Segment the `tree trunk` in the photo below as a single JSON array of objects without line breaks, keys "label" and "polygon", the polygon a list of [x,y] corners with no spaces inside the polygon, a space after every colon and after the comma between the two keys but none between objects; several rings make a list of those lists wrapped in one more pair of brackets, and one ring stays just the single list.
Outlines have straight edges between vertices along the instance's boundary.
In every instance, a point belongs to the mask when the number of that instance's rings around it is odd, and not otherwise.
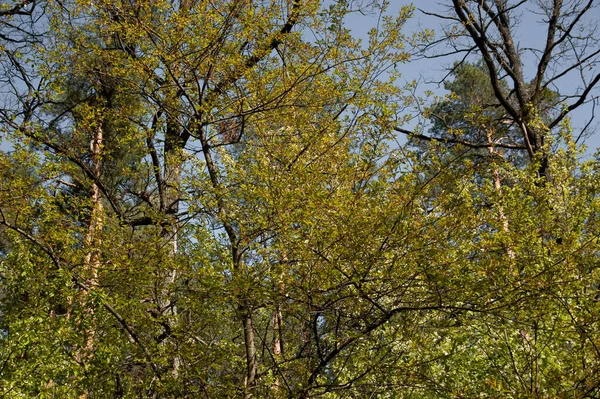
[{"label": "tree trunk", "polygon": [[[507,234],[510,232],[509,223],[508,219],[505,214],[504,208],[502,204],[498,204],[498,216],[502,225],[502,231]],[[501,194],[502,190],[501,185],[501,179],[498,167],[494,164],[493,171],[493,175],[494,187],[497,193]],[[515,259],[515,252],[509,244],[505,243],[503,245],[506,253],[511,261]],[[488,153],[492,156],[503,156],[495,150],[493,146],[488,146]],[[493,144],[492,133],[489,129],[487,132],[487,138],[488,144]]]},{"label": "tree trunk", "polygon": [[[275,392],[280,392],[281,384],[278,367],[278,362],[280,362],[282,357],[283,351],[282,324],[283,324],[282,307],[281,301],[277,300],[273,317],[273,344],[272,349],[274,366],[273,370],[274,374],[274,381],[272,385],[272,390]],[[277,287],[279,295],[283,295],[285,291],[285,286],[283,272],[280,275],[280,280]]]},{"label": "tree trunk", "polygon": [[[169,241],[169,257],[173,258],[179,253],[178,230],[178,224],[177,215],[179,211],[180,191],[183,145],[180,141],[177,121],[170,116],[167,121],[167,125],[164,160],[164,171],[163,180],[164,186],[161,192],[164,193],[164,204],[165,220],[162,229],[162,235]],[[165,314],[169,316],[166,322],[171,330],[177,324],[182,322],[179,317],[177,307],[173,302],[173,295],[172,288],[177,281],[178,275],[176,268],[172,267],[163,273],[160,283],[164,285],[160,291],[158,304],[161,316]],[[173,376],[178,377],[181,365],[181,357],[175,352],[171,360]]]},{"label": "tree trunk", "polygon": [[248,399],[252,397],[252,394],[251,390],[255,382],[257,367],[256,348],[254,338],[254,330],[250,311],[248,309],[243,316],[243,324],[245,344],[247,367],[247,374],[244,383],[244,399]]},{"label": "tree trunk", "polygon": [[[87,233],[84,242],[87,252],[84,260],[86,285],[91,288],[97,286],[102,254],[101,248],[102,242],[102,231],[104,223],[104,213],[101,190],[96,181],[93,181],[90,192],[92,205],[90,220]],[[85,368],[87,363],[93,359],[95,333],[93,322],[94,311],[93,306],[89,305],[84,311],[82,317],[88,317],[92,326],[88,327],[85,332],[86,341],[83,347],[78,349],[75,355],[75,360]],[[90,147],[92,164],[91,168],[94,175],[95,179],[99,179],[101,174],[101,165],[103,142],[103,128],[101,120],[93,133],[90,142]],[[82,291],[81,303],[85,302],[86,298],[90,292]],[[86,389],[80,398],[88,398],[88,392]]]}]

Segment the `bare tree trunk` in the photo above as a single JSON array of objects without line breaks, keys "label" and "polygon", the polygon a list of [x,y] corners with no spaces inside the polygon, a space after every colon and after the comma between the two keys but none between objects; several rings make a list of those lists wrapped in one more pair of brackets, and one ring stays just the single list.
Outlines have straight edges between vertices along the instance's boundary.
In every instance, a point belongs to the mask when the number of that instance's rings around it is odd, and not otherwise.
[{"label": "bare tree trunk", "polygon": [[281,336],[282,322],[282,317],[281,306],[278,302],[273,317],[274,342],[273,343],[273,354],[276,360],[282,353],[282,340]]},{"label": "bare tree trunk", "polygon": [[[502,225],[503,232],[508,234],[510,231],[508,218],[506,217],[503,205],[498,203],[498,216]],[[501,194],[502,190],[501,185],[501,177],[497,166],[494,164],[493,171],[493,175],[494,187],[497,193]],[[500,152],[497,152],[493,146],[492,132],[488,128],[487,133],[487,140],[490,145],[488,148],[488,153],[492,156],[501,156]],[[511,246],[507,244],[504,244],[504,248],[510,260],[515,260],[515,253]]]},{"label": "bare tree trunk", "polygon": [[244,383],[244,399],[248,399],[252,397],[252,393],[251,390],[255,382],[257,366],[256,348],[254,338],[254,330],[251,315],[249,309],[243,316],[243,324],[245,344],[247,367],[247,374]]},{"label": "bare tree trunk", "polygon": [[[165,187],[163,188],[164,196],[164,203],[167,220],[163,228],[162,235],[169,241],[169,255],[173,258],[179,253],[179,240],[177,213],[179,212],[180,188],[182,161],[181,157],[182,147],[178,141],[178,136],[175,130],[178,121],[168,118],[167,139],[169,142],[165,149],[164,170],[163,180]],[[160,283],[164,285],[160,293],[160,299],[158,303],[161,313],[167,312],[168,317],[167,321],[170,330],[176,324],[180,323],[177,306],[173,303],[173,293],[171,289],[177,280],[178,274],[177,269],[173,267],[164,271],[163,279]],[[180,356],[176,352],[171,360],[172,364],[172,373],[175,377],[179,376],[182,361]]]},{"label": "bare tree trunk", "polygon": [[[91,288],[97,286],[102,254],[101,248],[102,242],[101,236],[104,223],[104,211],[102,199],[102,194],[99,185],[93,180],[90,192],[91,196],[92,206],[90,220],[87,233],[84,242],[87,251],[84,262],[85,270],[86,285]],[[101,120],[94,131],[90,141],[90,147],[92,163],[92,169],[95,179],[99,179],[101,172],[101,165],[103,142],[103,128]],[[84,366],[91,361],[93,357],[95,334],[95,328],[91,326],[86,329],[85,333],[86,341],[84,346],[78,349],[75,355],[76,361]],[[90,324],[93,324],[94,310],[92,306],[88,306],[84,311],[83,316],[90,318]],[[84,302],[89,292],[83,290],[81,301]],[[88,398],[88,392],[86,389],[80,398]]]},{"label": "bare tree trunk", "polygon": [[[281,384],[278,367],[277,363],[281,360],[283,353],[283,344],[282,329],[283,325],[282,306],[281,302],[278,300],[275,305],[275,310],[273,316],[273,344],[272,348],[275,378],[271,389],[275,392],[280,392]],[[277,288],[279,292],[279,295],[283,295],[285,291],[285,286],[283,272],[280,275],[280,280]]]}]

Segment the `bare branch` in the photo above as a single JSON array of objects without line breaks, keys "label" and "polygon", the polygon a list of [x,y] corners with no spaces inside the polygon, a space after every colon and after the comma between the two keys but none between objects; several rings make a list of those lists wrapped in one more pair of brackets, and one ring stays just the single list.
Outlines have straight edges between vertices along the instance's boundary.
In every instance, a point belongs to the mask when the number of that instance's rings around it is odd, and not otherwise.
[{"label": "bare branch", "polygon": [[15,15],[31,15],[32,11],[31,10],[27,11],[25,9],[27,6],[35,2],[35,0],[24,0],[16,4],[11,8],[3,10],[0,10],[0,17],[10,16]]},{"label": "bare branch", "polygon": [[585,90],[581,94],[578,100],[563,110],[548,126],[549,130],[556,126],[571,112],[586,102],[587,97],[591,91],[597,85],[600,80],[600,73],[598,73],[588,85]]},{"label": "bare branch", "polygon": [[394,130],[398,132],[406,135],[413,138],[426,141],[432,141],[451,144],[457,144],[462,145],[466,147],[479,149],[482,148],[500,148],[522,150],[528,149],[525,146],[513,144],[506,144],[498,142],[488,143],[475,143],[458,139],[446,138],[439,138],[428,136],[398,127],[395,127]]}]

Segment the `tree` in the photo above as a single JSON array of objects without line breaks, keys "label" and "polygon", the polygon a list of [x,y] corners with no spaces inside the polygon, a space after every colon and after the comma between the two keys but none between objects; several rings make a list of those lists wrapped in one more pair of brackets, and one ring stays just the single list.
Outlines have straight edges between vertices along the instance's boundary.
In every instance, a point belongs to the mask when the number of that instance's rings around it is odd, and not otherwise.
[{"label": "tree", "polygon": [[[257,146],[251,158],[238,155],[264,134],[295,142],[296,153],[287,153],[279,174],[287,175],[297,163],[332,152],[349,151],[346,139],[368,107],[377,107],[367,92],[377,86],[390,87],[373,79],[383,68],[404,58],[402,51],[392,51],[400,41],[398,30],[409,11],[385,23],[385,36],[374,31],[369,48],[357,57],[357,43],[341,25],[348,8],[342,1],[321,17],[317,2],[259,5],[244,2],[178,3],[156,1],[151,3],[77,2],[48,6],[46,17],[56,38],[52,45],[39,50],[39,67],[47,86],[34,96],[45,106],[30,110],[26,119],[8,119],[14,139],[28,141],[44,152],[31,179],[46,179],[42,190],[29,198],[50,208],[39,216],[48,221],[60,216],[63,197],[77,210],[87,203],[89,214],[82,220],[67,217],[58,239],[37,226],[33,217],[25,229],[16,215],[6,212],[2,223],[48,256],[56,272],[72,280],[72,294],[52,294],[67,298],[68,320],[75,320],[74,337],[51,363],[64,365],[45,377],[47,381],[19,388],[34,395],[56,391],[57,380],[85,396],[94,392],[143,392],[146,396],[193,390],[229,392],[241,389],[246,398],[268,387],[276,366],[264,352],[259,357],[259,331],[269,330],[270,313],[261,299],[264,282],[255,279],[264,263],[255,261],[273,228],[247,210],[256,207],[257,198],[244,199],[249,181],[265,179],[263,175],[244,175],[244,162],[232,169],[240,158],[250,164],[264,155]],[[222,333],[202,324],[197,318],[216,305],[204,298],[202,292],[217,293],[228,300],[214,311],[238,321]],[[216,368],[192,370],[200,353],[209,358],[218,354],[206,342],[232,340],[236,358],[215,357]],[[121,146],[144,151],[129,164],[115,163],[124,169],[115,173],[106,168]],[[319,33],[311,43],[292,31],[298,25],[310,26]],[[148,256],[138,245],[153,241],[153,262],[136,263]],[[207,254],[198,254],[197,236],[212,241]],[[296,377],[301,388],[322,373],[322,365],[307,380],[301,373]],[[73,189],[91,189],[91,195],[74,202]],[[121,366],[109,374],[101,374],[109,358]],[[242,344],[235,337],[239,331],[235,324],[243,328]],[[93,345],[96,356],[81,356],[81,350],[90,352]],[[245,357],[244,379],[238,359]],[[125,186],[118,183],[120,175],[129,178]],[[133,278],[137,283],[134,292],[128,284]],[[57,315],[41,312],[41,319]],[[225,235],[209,233],[216,228]],[[255,14],[270,18],[255,20]]]},{"label": "tree", "polygon": [[[497,1],[456,0],[448,4],[448,13],[444,15],[434,12],[423,12],[448,22],[442,38],[431,41],[422,48],[427,58],[436,58],[452,55],[461,55],[463,61],[473,54],[479,55],[483,61],[496,102],[493,106],[501,110],[502,120],[513,125],[521,134],[520,145],[525,147],[531,161],[540,163],[539,174],[544,177],[547,166],[548,141],[552,131],[560,127],[561,122],[575,110],[585,104],[595,103],[597,95],[595,94],[600,75],[593,72],[598,61],[599,51],[593,44],[597,26],[589,19],[596,6],[593,1],[566,1],[558,0],[547,3],[524,1],[515,2]],[[518,39],[521,18],[535,19],[537,24],[544,31],[545,43],[538,48],[521,46]],[[568,79],[578,79],[578,84],[568,83],[569,88],[561,85]],[[436,50],[446,43],[451,50]],[[548,108],[557,111],[548,113]],[[589,122],[580,135],[589,127]],[[526,10],[529,4],[532,8]]]},{"label": "tree", "polygon": [[[497,159],[496,132],[490,137],[482,127],[501,121],[499,108],[474,118],[468,113],[493,95],[438,104],[439,119],[464,130],[463,138],[439,127],[427,158],[408,147],[390,147],[405,91],[396,85],[396,66],[408,59],[400,30],[411,12],[408,7],[392,18],[376,6],[358,11],[380,13],[380,23],[364,44],[352,36],[344,21],[356,5],[344,0],[325,6],[320,1],[75,1],[47,2],[40,24],[50,32],[29,53],[22,80],[36,85],[3,112],[5,133],[12,145],[0,152],[0,222],[2,229],[0,320],[0,390],[6,397],[293,397],[448,397],[477,395],[558,396],[573,392],[593,395],[598,387],[597,317],[594,286],[597,270],[597,162],[580,163],[566,122],[556,136],[565,144],[548,150],[547,174],[555,185],[539,184],[538,164],[475,163],[456,143],[469,143]],[[486,68],[465,64],[449,87],[458,94],[470,75],[483,85]],[[511,182],[498,190],[489,178],[494,171]],[[516,127],[503,127],[516,136]]]}]

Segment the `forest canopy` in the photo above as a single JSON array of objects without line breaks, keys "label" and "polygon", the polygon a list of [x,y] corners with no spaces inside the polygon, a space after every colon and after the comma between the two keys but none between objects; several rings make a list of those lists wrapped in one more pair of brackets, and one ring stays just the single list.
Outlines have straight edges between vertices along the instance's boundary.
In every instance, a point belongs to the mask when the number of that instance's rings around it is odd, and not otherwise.
[{"label": "forest canopy", "polygon": [[[600,397],[600,159],[586,154],[585,138],[593,135],[600,74],[598,7],[594,0],[443,0],[435,8],[391,7],[387,1],[325,0],[12,0],[0,2],[0,398],[489,398]],[[433,93],[424,81],[407,81],[402,73],[416,63],[431,65],[431,71],[447,66]],[[522,43],[524,29],[544,38],[536,48]],[[421,15],[438,21],[434,30],[410,23]],[[374,27],[362,35],[356,24]]]}]

